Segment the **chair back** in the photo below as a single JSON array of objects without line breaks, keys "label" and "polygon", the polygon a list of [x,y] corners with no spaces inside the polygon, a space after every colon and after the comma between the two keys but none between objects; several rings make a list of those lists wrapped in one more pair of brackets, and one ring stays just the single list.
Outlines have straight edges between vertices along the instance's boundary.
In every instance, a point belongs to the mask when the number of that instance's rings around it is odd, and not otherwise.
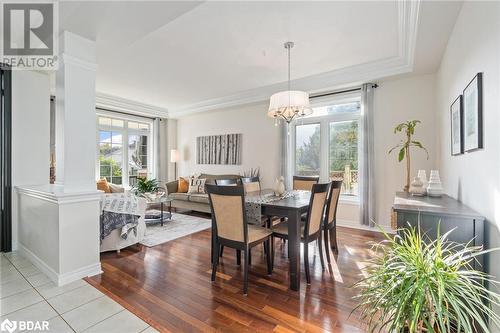
[{"label": "chair back", "polygon": [[325,219],[325,227],[335,222],[336,218],[336,214],[343,181],[339,180],[337,181],[332,181],[331,183],[329,192],[327,200]]},{"label": "chair back", "polygon": [[215,179],[215,184],[218,186],[233,186],[240,185],[240,183],[239,179]]},{"label": "chair back", "polygon": [[213,226],[216,236],[231,241],[240,242],[247,242],[248,238],[247,223],[244,205],[244,190],[242,186],[220,186],[209,184],[205,186],[208,194],[212,215]]},{"label": "chair back", "polygon": [[319,176],[293,176],[293,190],[302,190],[311,191],[314,184],[317,184],[319,181]]},{"label": "chair back", "polygon": [[311,192],[311,196],[309,206],[305,228],[304,235],[306,237],[314,234],[320,231],[322,221],[324,216],[325,206],[330,184],[326,183],[327,184],[313,184]]},{"label": "chair back", "polygon": [[242,176],[241,181],[245,190],[245,193],[259,191],[261,190],[260,182],[259,177],[243,177]]}]

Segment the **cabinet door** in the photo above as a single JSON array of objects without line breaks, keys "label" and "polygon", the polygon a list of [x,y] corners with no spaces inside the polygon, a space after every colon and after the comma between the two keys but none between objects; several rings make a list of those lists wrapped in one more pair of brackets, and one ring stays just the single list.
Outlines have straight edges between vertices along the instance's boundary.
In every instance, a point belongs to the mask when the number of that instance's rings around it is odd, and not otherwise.
[{"label": "cabinet door", "polygon": [[452,241],[465,244],[474,238],[474,221],[470,219],[435,215],[423,213],[413,213],[403,212],[398,214],[398,228],[408,227],[408,224],[413,227],[417,226],[420,219],[420,226],[421,232],[427,235],[431,239],[436,239],[439,226],[439,232],[441,235],[453,229],[455,229],[449,234],[448,239]]}]

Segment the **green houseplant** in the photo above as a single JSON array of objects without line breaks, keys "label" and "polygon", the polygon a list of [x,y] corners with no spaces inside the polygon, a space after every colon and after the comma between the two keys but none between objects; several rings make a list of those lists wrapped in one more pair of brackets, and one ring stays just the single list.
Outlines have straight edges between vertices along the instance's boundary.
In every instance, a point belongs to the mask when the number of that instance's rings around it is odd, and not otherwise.
[{"label": "green houseplant", "polygon": [[148,180],[145,178],[138,178],[137,184],[133,187],[133,191],[136,195],[141,194],[149,193],[157,191],[159,188],[158,182],[156,179],[152,179]]},{"label": "green houseplant", "polygon": [[366,277],[354,286],[359,289],[359,294],[355,298],[360,302],[353,312],[359,310],[361,317],[368,325],[370,332],[380,331],[397,332],[475,332],[479,329],[486,333],[491,332],[485,319],[489,318],[493,325],[500,327],[500,316],[491,309],[488,304],[500,305],[500,294],[483,287],[487,282],[491,287],[498,288],[498,284],[491,276],[473,269],[471,265],[476,257],[497,249],[485,251],[480,247],[464,246],[448,240],[449,232],[439,236],[433,241],[424,239],[417,227],[402,230],[402,235],[392,237],[386,234],[386,240],[373,246],[376,254],[365,269]]},{"label": "green houseplant", "polygon": [[410,120],[399,124],[394,128],[394,134],[404,131],[404,139],[400,141],[397,145],[391,148],[388,153],[390,154],[393,150],[399,149],[398,157],[398,161],[401,162],[406,158],[406,184],[404,187],[404,191],[408,192],[410,185],[411,161],[411,148],[416,147],[424,150],[427,155],[428,160],[429,156],[427,149],[423,146],[421,142],[413,140],[413,136],[417,125],[422,122],[418,120]]}]

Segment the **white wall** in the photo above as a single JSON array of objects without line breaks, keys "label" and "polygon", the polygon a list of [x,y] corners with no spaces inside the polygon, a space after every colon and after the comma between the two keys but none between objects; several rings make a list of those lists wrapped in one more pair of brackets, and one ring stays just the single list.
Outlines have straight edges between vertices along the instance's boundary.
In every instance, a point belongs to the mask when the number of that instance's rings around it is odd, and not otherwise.
[{"label": "white wall", "polygon": [[415,139],[420,141],[429,150],[429,157],[427,161],[425,152],[416,149],[412,151],[411,175],[413,179],[419,169],[426,169],[429,177],[429,170],[436,167],[436,151],[435,101],[435,75],[421,75],[381,81],[374,95],[374,138],[375,152],[376,222],[382,225],[390,225],[390,213],[396,191],[402,191],[406,181],[406,167],[405,162],[399,163],[397,159],[397,151],[388,156],[388,151],[402,139],[402,133],[394,134],[394,127],[403,121],[417,119],[423,122],[417,126]]},{"label": "white wall", "polygon": [[[187,176],[197,172],[216,174],[239,174],[251,168],[260,167],[261,180],[264,187],[271,187],[275,179],[279,174],[280,162],[280,128],[274,126],[274,121],[266,116],[268,104],[260,104],[248,105],[189,116],[179,119],[177,123],[177,142],[180,153],[179,176]],[[242,165],[197,165],[195,160],[196,137],[207,135],[230,134],[233,133],[242,133]]]},{"label": "white wall", "polygon": [[23,185],[35,185],[48,183],[49,179],[50,144],[50,87],[49,76],[40,72],[13,70],[12,75],[12,177],[13,193],[12,198],[13,202],[12,217],[12,236],[13,246],[17,249],[18,239],[18,214],[17,210],[18,200],[13,187]]},{"label": "white wall", "polygon": [[[485,227],[485,238],[490,247],[500,247],[499,231],[500,221],[500,135],[499,127],[500,90],[500,2],[465,2],[456,23],[437,75],[437,116],[439,139],[439,157],[438,162],[446,192],[485,216],[488,221]],[[459,156],[451,156],[450,147],[450,124],[449,107],[456,97],[462,93],[463,89],[478,72],[483,72],[483,109],[484,149]],[[500,280],[500,253],[496,252],[487,258],[486,262],[492,274]]]}]

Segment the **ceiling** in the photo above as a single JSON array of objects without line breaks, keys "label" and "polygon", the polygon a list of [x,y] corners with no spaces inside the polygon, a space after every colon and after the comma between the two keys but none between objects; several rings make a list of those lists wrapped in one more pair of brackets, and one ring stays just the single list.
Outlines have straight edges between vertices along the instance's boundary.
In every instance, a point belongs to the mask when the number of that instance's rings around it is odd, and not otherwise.
[{"label": "ceiling", "polygon": [[102,1],[98,2],[60,2],[60,28],[97,41],[97,90],[100,95],[121,97],[166,109],[175,116],[264,99],[272,93],[284,87],[287,76],[287,58],[283,43],[289,40],[296,42],[292,52],[292,86],[312,92],[322,91],[350,83],[372,80],[387,76],[411,72],[434,72],[438,67],[451,31],[461,6],[461,2],[397,2],[389,1],[367,2],[346,1],[328,2],[218,2]]}]

